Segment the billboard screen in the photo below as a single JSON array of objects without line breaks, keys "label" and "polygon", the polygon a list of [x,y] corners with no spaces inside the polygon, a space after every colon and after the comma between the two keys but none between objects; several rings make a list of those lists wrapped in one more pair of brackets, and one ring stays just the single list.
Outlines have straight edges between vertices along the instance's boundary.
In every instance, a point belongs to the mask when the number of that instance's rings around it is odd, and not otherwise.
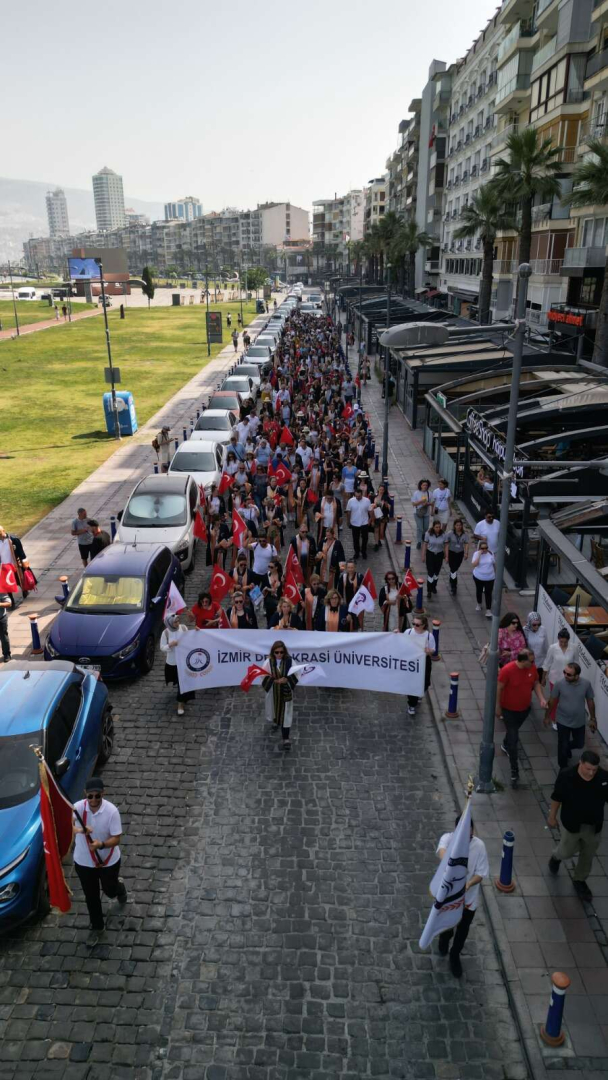
[{"label": "billboard screen", "polygon": [[222,313],[210,311],[206,313],[207,333],[208,342],[213,343],[220,343],[223,341],[222,332]]},{"label": "billboard screen", "polygon": [[99,280],[99,268],[94,258],[68,258],[69,275],[71,280],[90,280],[92,279]]}]

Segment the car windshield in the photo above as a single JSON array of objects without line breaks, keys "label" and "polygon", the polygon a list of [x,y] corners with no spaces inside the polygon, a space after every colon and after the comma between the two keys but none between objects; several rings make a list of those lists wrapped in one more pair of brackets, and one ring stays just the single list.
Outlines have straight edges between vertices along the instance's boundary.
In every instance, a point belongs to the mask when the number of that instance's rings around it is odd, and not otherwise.
[{"label": "car windshield", "polygon": [[231,386],[226,388],[235,390],[238,392],[249,393],[249,384],[247,379],[232,379],[231,382]]},{"label": "car windshield", "polygon": [[248,354],[252,356],[261,356],[268,357],[268,347],[264,345],[259,346],[251,346],[248,350]]},{"label": "car windshield", "polygon": [[240,365],[238,369],[237,374],[247,376],[255,377],[259,376],[259,372],[257,367],[253,365]]},{"label": "car windshield", "polygon": [[220,416],[208,417],[203,414],[198,420],[196,424],[195,430],[199,431],[210,430],[230,430],[231,426],[230,421],[228,416]]},{"label": "car windshield", "polygon": [[183,494],[158,493],[151,492],[136,494],[132,496],[125,510],[122,520],[122,525],[133,528],[150,528],[157,527],[162,528],[179,526],[186,524],[186,500]]},{"label": "car windshield", "polygon": [[129,614],[142,611],[144,606],[145,581],[143,577],[91,574],[83,577],[68,598],[64,609],[77,613],[125,613]]},{"label": "car windshield", "polygon": [[239,409],[239,401],[236,395],[228,395],[225,397],[211,397],[209,404],[209,408],[219,408],[228,407]]},{"label": "car windshield", "polygon": [[170,470],[172,472],[196,473],[197,472],[214,472],[217,468],[215,457],[211,452],[203,452],[199,453],[186,451],[182,453],[176,453],[171,463]]},{"label": "car windshield", "polygon": [[24,802],[34,797],[39,790],[39,780],[38,761],[30,746],[35,745],[42,745],[43,739],[42,732],[35,731],[24,734],[0,737],[0,811]]}]

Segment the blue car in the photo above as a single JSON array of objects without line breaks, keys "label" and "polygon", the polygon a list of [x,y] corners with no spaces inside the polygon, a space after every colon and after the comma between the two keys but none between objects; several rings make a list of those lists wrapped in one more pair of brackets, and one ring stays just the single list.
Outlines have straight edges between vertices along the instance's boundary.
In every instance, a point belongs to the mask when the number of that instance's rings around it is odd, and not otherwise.
[{"label": "blue car", "polygon": [[66,659],[98,674],[105,680],[124,678],[151,671],[154,663],[158,631],[161,625],[168,591],[172,581],[179,588],[183,588],[183,573],[179,561],[164,544],[146,545],[141,548],[115,543],[101,551],[88,566],[52,626],[44,650],[45,660]]},{"label": "blue car", "polygon": [[50,910],[43,852],[40,807],[38,761],[30,746],[40,746],[50,768],[71,802],[81,798],[87,781],[95,766],[105,764],[112,752],[114,736],[112,712],[107,689],[97,677],[63,661],[44,662],[14,661],[0,668],[0,930],[5,930],[35,914],[44,915]]}]

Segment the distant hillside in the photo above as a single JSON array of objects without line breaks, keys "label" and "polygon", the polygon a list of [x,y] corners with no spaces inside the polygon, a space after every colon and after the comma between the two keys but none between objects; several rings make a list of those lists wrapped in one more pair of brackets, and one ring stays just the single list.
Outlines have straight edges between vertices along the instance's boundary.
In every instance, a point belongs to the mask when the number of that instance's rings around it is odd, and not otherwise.
[{"label": "distant hillside", "polygon": [[[45,196],[47,191],[62,185],[56,181],[42,182],[0,178],[0,262],[10,258],[20,262],[23,241],[29,238],[48,235]],[[94,204],[92,190],[75,189],[64,187],[68,205],[70,228],[72,232],[95,227]],[[162,204],[149,202],[125,195],[126,206],[131,207],[137,212],[147,214],[152,221],[164,217],[164,208]]]}]

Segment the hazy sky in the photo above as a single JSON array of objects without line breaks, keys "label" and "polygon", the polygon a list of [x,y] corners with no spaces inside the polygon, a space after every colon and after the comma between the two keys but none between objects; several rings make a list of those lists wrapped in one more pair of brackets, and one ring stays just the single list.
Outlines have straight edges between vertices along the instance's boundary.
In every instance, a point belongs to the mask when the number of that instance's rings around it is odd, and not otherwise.
[{"label": "hazy sky", "polygon": [[134,197],[164,201],[192,194],[202,199],[205,211],[234,205],[245,208],[267,199],[284,200],[309,208],[313,200],[358,187],[384,171],[386,158],[397,145],[397,129],[411,99],[421,93],[433,58],[451,62],[464,54],[497,6],[490,0],[307,0],[297,3],[192,0],[71,4],[62,9],[41,0],[27,0],[26,5],[4,3],[2,14],[3,85],[10,88],[11,109],[2,113],[2,175],[90,188],[92,174],[106,164],[123,175],[125,191]]}]

